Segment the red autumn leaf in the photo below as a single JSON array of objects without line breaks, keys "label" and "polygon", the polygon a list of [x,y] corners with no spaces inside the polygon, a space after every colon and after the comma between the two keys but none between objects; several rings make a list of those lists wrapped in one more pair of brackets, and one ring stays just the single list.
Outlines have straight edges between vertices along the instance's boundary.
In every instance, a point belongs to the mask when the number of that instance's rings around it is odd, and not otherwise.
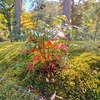
[{"label": "red autumn leaf", "polygon": [[39,43],[39,47],[42,48],[43,48],[43,44]]},{"label": "red autumn leaf", "polygon": [[38,56],[34,56],[33,61],[34,61],[34,65],[35,64],[38,62],[39,58]]},{"label": "red autumn leaf", "polygon": [[32,64],[29,63],[28,66],[28,75],[32,69],[33,71],[33,67]]},{"label": "red autumn leaf", "polygon": [[24,50],[23,53],[24,57],[27,53],[27,50]]},{"label": "red autumn leaf", "polygon": [[59,45],[58,45],[55,47],[59,50],[63,49],[63,45],[61,44]]},{"label": "red autumn leaf", "polygon": [[66,46],[64,46],[64,49],[67,53],[68,51],[68,47]]},{"label": "red autumn leaf", "polygon": [[34,48],[30,51],[32,53],[36,50]]},{"label": "red autumn leaf", "polygon": [[68,40],[68,37],[66,36],[65,35],[64,39]]},{"label": "red autumn leaf", "polygon": [[58,50],[62,50],[63,48],[67,53],[68,51],[68,47],[63,44],[59,44],[61,45],[57,45],[56,47]]},{"label": "red autumn leaf", "polygon": [[54,55],[58,61],[60,61],[60,57],[56,55]]},{"label": "red autumn leaf", "polygon": [[49,40],[48,39],[47,46],[45,47],[53,46],[54,46],[54,45],[53,41]]}]

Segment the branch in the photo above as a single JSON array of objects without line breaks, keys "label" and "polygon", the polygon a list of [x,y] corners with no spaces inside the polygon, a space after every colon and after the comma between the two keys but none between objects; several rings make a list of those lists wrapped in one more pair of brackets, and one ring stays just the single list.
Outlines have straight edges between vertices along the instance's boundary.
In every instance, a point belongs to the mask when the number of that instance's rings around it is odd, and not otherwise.
[{"label": "branch", "polygon": [[14,7],[14,3],[10,8],[6,9],[9,11]]},{"label": "branch", "polygon": [[4,5],[0,3],[0,6],[4,8],[2,9],[5,9]]}]

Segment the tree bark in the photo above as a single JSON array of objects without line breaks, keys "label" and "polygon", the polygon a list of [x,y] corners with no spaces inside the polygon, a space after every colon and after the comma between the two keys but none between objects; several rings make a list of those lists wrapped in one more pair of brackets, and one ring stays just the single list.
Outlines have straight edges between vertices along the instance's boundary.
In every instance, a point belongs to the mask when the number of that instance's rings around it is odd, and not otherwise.
[{"label": "tree bark", "polygon": [[22,7],[22,0],[15,0],[14,3],[15,7],[14,5],[14,15],[15,13],[14,18],[14,22],[13,29],[13,33],[19,34],[20,32],[20,19]]},{"label": "tree bark", "polygon": [[[63,16],[64,14],[67,18],[67,23],[69,26],[70,22],[70,14],[71,4],[71,0],[64,0],[63,5]],[[65,21],[64,20],[63,25],[65,25]]]},{"label": "tree bark", "polygon": [[99,22],[99,18],[96,23],[95,31],[94,36],[94,41],[96,41],[97,33],[98,27],[97,27]]},{"label": "tree bark", "polygon": [[[71,4],[71,0],[64,0],[63,5],[63,16],[64,14],[67,18],[67,22],[63,21],[63,24],[61,25],[65,26],[65,24],[69,25],[70,23],[70,14]],[[66,33],[66,35],[69,41],[70,39],[71,41],[70,34],[70,33]]]},{"label": "tree bark", "polygon": [[71,19],[71,24],[74,25],[74,0],[72,0],[72,5],[71,10],[72,8]]}]

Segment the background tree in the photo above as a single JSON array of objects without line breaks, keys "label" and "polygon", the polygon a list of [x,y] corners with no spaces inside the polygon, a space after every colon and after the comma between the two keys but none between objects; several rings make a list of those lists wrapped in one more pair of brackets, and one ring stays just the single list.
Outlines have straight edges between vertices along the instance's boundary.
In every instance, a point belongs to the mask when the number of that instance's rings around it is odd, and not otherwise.
[{"label": "background tree", "polygon": [[6,1],[8,0],[0,0],[0,16],[4,19],[0,21],[3,26],[4,24],[5,29],[7,29],[11,35],[11,33],[12,28],[11,30],[12,26],[13,13],[12,15],[14,5],[12,0]]},{"label": "background tree", "polygon": [[[52,18],[57,17],[59,15],[61,15],[61,8],[58,2],[54,1],[40,0],[34,0],[36,1],[32,2],[32,6],[34,6],[33,11],[34,12],[36,12],[36,16],[38,19],[48,23],[51,23],[52,22]],[[36,5],[35,6],[35,4],[36,4]]]},{"label": "background tree", "polygon": [[[71,0],[64,0],[63,3],[63,15],[65,15],[66,16],[68,20],[67,22],[69,25],[70,21],[70,14],[71,4]],[[65,25],[65,22],[62,24]]]},{"label": "background tree", "polygon": [[14,23],[13,28],[13,33],[17,33],[15,34],[20,33],[20,19],[22,6],[22,0],[14,0],[14,21],[13,25]]},{"label": "background tree", "polygon": [[72,1],[71,14],[71,24],[82,28],[84,31],[85,32],[78,32],[78,30],[76,35],[75,33],[75,39],[76,37],[79,38],[81,37],[81,40],[95,40],[97,36],[98,39],[99,31],[99,26],[100,28],[99,21],[100,23],[99,15],[100,17],[99,12],[100,11],[99,8],[100,2],[97,2],[94,0],[89,1],[91,0],[83,1],[85,0],[79,0],[78,4],[77,2],[76,4],[74,0],[72,0],[73,2]]}]

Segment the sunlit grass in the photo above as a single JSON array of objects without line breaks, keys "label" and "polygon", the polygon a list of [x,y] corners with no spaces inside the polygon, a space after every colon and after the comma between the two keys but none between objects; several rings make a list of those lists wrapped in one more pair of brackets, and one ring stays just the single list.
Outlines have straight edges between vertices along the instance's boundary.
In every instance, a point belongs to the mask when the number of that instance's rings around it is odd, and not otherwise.
[{"label": "sunlit grass", "polygon": [[72,41],[74,42],[69,42],[69,55],[72,56],[78,56],[84,52],[94,52],[98,54],[99,56],[100,54],[100,41],[95,41],[97,42],[91,41]]},{"label": "sunlit grass", "polygon": [[25,43],[21,42],[13,42],[15,43],[8,42],[4,42],[0,43],[0,74],[2,74],[2,70],[4,75],[4,71],[8,71],[6,70],[12,66],[12,65],[16,64],[17,61],[18,63],[18,57],[20,54],[22,48]]}]

